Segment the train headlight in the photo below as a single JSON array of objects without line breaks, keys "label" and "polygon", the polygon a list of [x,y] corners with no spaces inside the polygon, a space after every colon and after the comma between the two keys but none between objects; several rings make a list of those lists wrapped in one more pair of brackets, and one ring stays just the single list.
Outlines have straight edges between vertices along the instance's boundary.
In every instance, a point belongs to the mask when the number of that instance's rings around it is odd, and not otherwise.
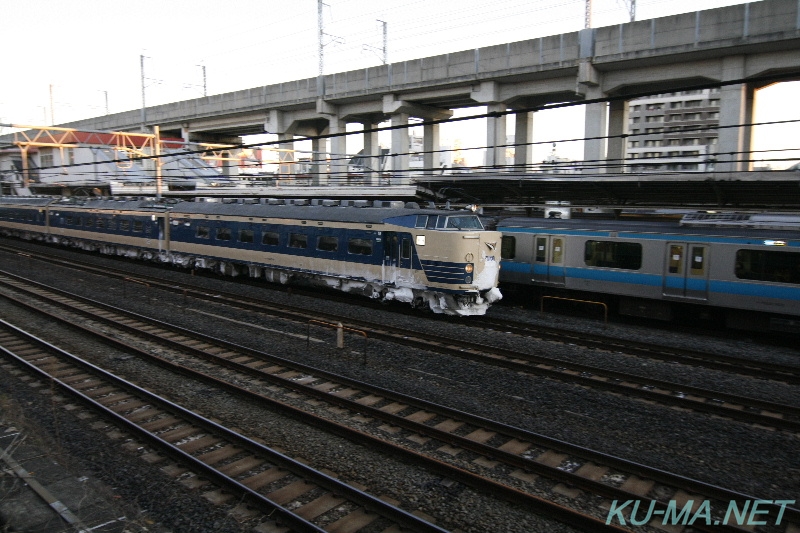
[{"label": "train headlight", "polygon": [[470,263],[468,263],[465,267],[465,271],[467,274],[471,274],[472,273],[474,269],[474,265]]}]

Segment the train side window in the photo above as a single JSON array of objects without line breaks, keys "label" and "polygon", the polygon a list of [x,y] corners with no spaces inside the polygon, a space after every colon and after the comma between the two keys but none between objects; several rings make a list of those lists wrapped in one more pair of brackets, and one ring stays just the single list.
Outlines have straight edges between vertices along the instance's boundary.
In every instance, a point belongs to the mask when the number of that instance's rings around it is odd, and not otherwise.
[{"label": "train side window", "polygon": [[669,264],[668,269],[669,273],[676,274],[682,274],[683,270],[683,245],[671,245],[669,252]]},{"label": "train side window", "polygon": [[130,231],[130,221],[125,219],[121,220],[120,221],[119,229],[122,231]]},{"label": "train side window", "polygon": [[85,227],[90,228],[94,226],[94,219],[88,216],[85,222]]},{"label": "train side window", "polygon": [[100,229],[104,229],[105,227],[105,219],[101,218],[98,217],[96,223],[96,228]]},{"label": "train side window", "polygon": [[348,253],[351,254],[364,255],[371,256],[373,252],[373,244],[371,240],[355,238],[348,239]]},{"label": "train side window", "polygon": [[546,254],[547,238],[541,237],[536,239],[535,262],[546,262]]},{"label": "train side window", "polygon": [[415,224],[415,228],[425,228],[427,224],[428,220],[428,215],[417,215]]},{"label": "train side window", "polygon": [[411,241],[407,238],[403,238],[401,246],[401,259],[411,259]]},{"label": "train side window", "polygon": [[216,240],[222,240],[227,241],[231,240],[231,232],[230,228],[226,227],[218,227],[216,231]]},{"label": "train side window", "polygon": [[239,236],[238,240],[242,243],[254,243],[254,234],[253,230],[243,229],[239,231]]},{"label": "train side window", "polygon": [[65,224],[68,225],[73,225],[74,223],[74,218],[71,216],[66,216],[65,219]]},{"label": "train side window", "polygon": [[435,229],[438,219],[438,215],[434,215],[428,217],[426,228],[429,229]]},{"label": "train side window", "polygon": [[628,270],[637,270],[641,268],[642,256],[642,247],[640,243],[609,241],[599,241],[587,240],[585,244],[584,257],[585,264],[588,266],[623,269]]},{"label": "train side window", "polygon": [[502,236],[501,243],[501,259],[514,259],[516,255],[516,238],[511,236]]},{"label": "train side window", "polygon": [[115,230],[117,226],[116,220],[112,219],[109,219],[107,222],[107,228],[110,230]]},{"label": "train side window", "polygon": [[133,232],[142,232],[143,228],[143,222],[138,220],[133,221]]},{"label": "train side window", "polygon": [[319,236],[317,240],[317,250],[334,252],[338,250],[338,238],[334,236]]},{"label": "train side window", "polygon": [[552,259],[552,263],[557,264],[561,264],[563,261],[563,257],[564,247],[563,238],[552,238],[552,253],[551,255]]},{"label": "train side window", "polygon": [[296,248],[307,248],[307,243],[308,237],[304,234],[300,234],[292,233],[289,237],[289,247]]},{"label": "train side window", "polygon": [[704,274],[705,268],[705,262],[704,257],[705,249],[702,247],[693,247],[691,252],[690,273],[693,275],[700,275]]},{"label": "train side window", "polygon": [[737,251],[735,261],[735,274],[738,279],[796,284],[800,284],[800,253],[742,249]]},{"label": "train side window", "polygon": [[206,226],[198,226],[196,232],[196,237],[202,239],[209,239],[210,232],[210,228]]},{"label": "train side window", "polygon": [[270,246],[278,246],[280,243],[280,237],[279,233],[275,232],[264,232],[262,236],[262,244]]}]

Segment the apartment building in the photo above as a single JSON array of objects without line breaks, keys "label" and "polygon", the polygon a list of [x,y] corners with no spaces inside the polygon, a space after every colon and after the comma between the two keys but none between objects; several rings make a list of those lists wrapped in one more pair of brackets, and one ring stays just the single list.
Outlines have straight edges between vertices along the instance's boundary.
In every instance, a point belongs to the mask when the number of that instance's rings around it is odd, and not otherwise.
[{"label": "apartment building", "polygon": [[718,88],[673,92],[640,98],[629,101],[628,132],[625,167],[627,172],[694,172],[713,171],[717,152],[720,94]]}]

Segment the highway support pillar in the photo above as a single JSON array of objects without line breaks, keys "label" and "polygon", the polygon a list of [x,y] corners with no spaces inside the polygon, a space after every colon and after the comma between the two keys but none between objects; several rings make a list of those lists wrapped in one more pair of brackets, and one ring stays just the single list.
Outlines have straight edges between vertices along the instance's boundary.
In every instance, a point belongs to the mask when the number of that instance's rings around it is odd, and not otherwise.
[{"label": "highway support pillar", "polygon": [[522,173],[530,171],[533,163],[532,156],[533,126],[534,112],[517,112],[515,116],[514,166],[517,171]]},{"label": "highway support pillar", "polygon": [[[740,84],[722,86],[720,92],[719,127],[718,139],[717,162],[714,169],[718,172],[737,172],[748,171],[752,169],[751,155],[752,145],[752,124],[755,111],[754,98],[755,88],[753,84],[744,83]],[[741,79],[745,77],[745,56],[730,56],[723,59],[723,81]]]}]

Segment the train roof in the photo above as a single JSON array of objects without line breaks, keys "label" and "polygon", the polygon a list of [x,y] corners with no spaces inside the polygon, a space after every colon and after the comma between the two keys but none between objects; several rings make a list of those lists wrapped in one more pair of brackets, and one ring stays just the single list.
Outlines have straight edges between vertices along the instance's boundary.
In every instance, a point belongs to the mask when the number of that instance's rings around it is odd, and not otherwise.
[{"label": "train roof", "polygon": [[71,207],[100,210],[119,210],[163,212],[167,210],[176,214],[274,218],[376,224],[400,217],[423,215],[474,215],[470,210],[445,210],[427,207],[422,209],[418,204],[399,201],[333,200],[307,200],[241,199],[218,201],[200,201],[190,202],[177,199],[157,199],[150,197],[122,197],[110,198],[88,197],[20,197],[9,196],[0,198],[0,206],[9,204],[30,206]]},{"label": "train roof", "polygon": [[560,229],[569,232],[612,232],[690,235],[733,237],[745,237],[795,239],[800,238],[800,224],[793,230],[791,215],[784,224],[773,218],[773,224],[760,225],[755,223],[748,225],[743,218],[740,224],[716,224],[712,222],[696,224],[690,219],[679,219],[664,221],[626,220],[613,220],[588,218],[556,219],[513,217],[503,219],[497,222],[497,229],[501,231],[513,228],[522,228],[526,229],[539,228],[547,229],[549,233]]},{"label": "train roof", "polygon": [[423,214],[432,215],[473,213],[466,211],[446,211],[435,209],[410,208],[394,206],[382,207],[362,207],[334,205],[285,205],[254,203],[233,203],[229,204],[213,202],[184,202],[176,205],[171,209],[174,213],[271,218],[295,219],[340,222],[369,223],[381,223],[389,219],[406,216]]},{"label": "train roof", "polygon": [[8,205],[31,206],[37,207],[46,206],[53,202],[54,198],[47,196],[5,196],[0,199],[0,203]]}]

